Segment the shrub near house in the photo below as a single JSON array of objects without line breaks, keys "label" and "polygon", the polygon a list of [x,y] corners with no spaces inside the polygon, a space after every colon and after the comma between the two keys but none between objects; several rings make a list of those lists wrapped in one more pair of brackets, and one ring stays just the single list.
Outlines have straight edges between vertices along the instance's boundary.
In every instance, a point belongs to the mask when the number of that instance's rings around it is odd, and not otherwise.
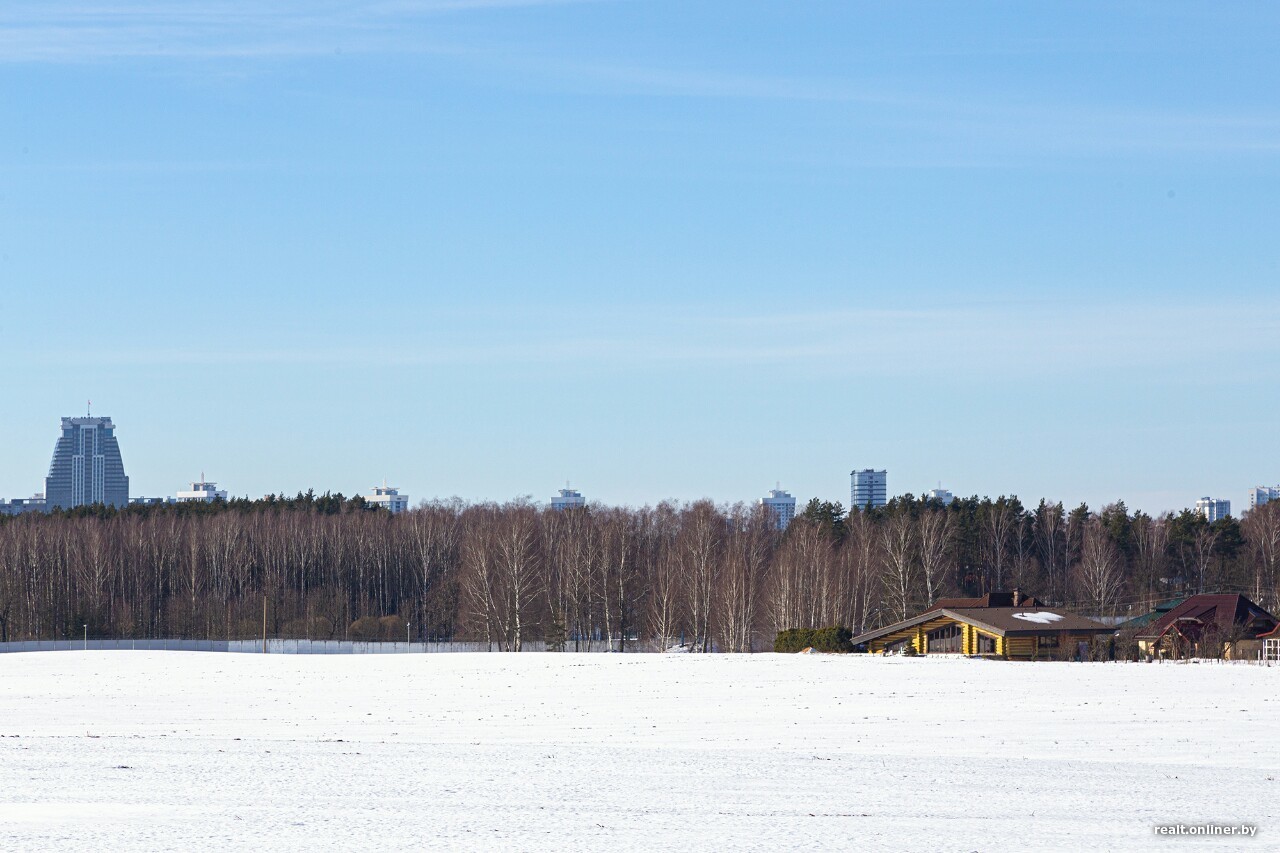
[{"label": "shrub near house", "polygon": [[844,653],[853,651],[852,633],[849,628],[838,626],[831,626],[826,628],[816,629],[793,628],[779,632],[775,640],[774,651],[781,653],[795,653],[810,649],[819,652]]}]

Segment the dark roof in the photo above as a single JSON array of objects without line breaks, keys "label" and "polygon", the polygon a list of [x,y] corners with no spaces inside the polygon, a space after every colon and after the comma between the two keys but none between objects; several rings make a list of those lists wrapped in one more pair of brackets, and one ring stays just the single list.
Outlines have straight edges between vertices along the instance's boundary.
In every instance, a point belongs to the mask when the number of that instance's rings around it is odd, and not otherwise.
[{"label": "dark roof", "polygon": [[1110,632],[1115,629],[1088,618],[1055,608],[1003,608],[992,607],[969,609],[946,609],[945,612],[977,626],[987,628],[1002,636],[1024,636],[1064,631],[1085,632]]},{"label": "dark roof", "polygon": [[[1007,607],[1039,607],[1043,604],[1032,596],[1022,595],[1017,591],[1012,592],[989,592],[982,596],[974,598],[943,598],[936,601],[926,612],[947,608],[960,609]],[[1019,601],[1014,601],[1014,595],[1019,595]]]},{"label": "dark roof", "polygon": [[1156,604],[1152,611],[1120,623],[1115,626],[1117,630],[1136,629],[1144,626],[1154,621],[1186,600],[1184,597]]},{"label": "dark roof", "polygon": [[1141,639],[1158,639],[1171,630],[1176,630],[1180,633],[1197,633],[1206,627],[1213,626],[1224,633],[1241,631],[1244,639],[1253,639],[1274,629],[1276,625],[1276,618],[1241,594],[1201,594],[1188,598],[1154,621],[1136,636]]},{"label": "dark roof", "polygon": [[855,645],[866,642],[943,617],[970,624],[1000,636],[1031,636],[1069,631],[1074,632],[1111,633],[1114,629],[1090,619],[1055,608],[1020,608],[1004,607],[944,608],[927,610],[909,619],[863,633],[852,640]]}]

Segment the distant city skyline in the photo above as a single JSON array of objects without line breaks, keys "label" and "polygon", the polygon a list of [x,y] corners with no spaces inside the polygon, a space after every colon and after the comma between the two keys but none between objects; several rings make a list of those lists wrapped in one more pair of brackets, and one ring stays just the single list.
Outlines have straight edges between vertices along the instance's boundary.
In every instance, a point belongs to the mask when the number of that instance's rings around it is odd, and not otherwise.
[{"label": "distant city skyline", "polygon": [[[409,499],[412,491],[384,485],[349,492],[320,483],[309,483],[296,488],[240,491],[234,488],[217,489],[215,482],[206,482],[202,471],[200,481],[188,482],[188,488],[166,496],[169,501],[211,500],[217,497],[244,497],[253,499],[270,494],[289,495],[308,491],[342,493],[350,497],[360,495],[395,512],[402,511],[423,500],[461,498],[472,501],[504,500],[526,498],[560,509],[587,504],[580,490],[566,487],[550,498],[540,495],[531,489],[505,495],[428,494],[425,498]],[[895,491],[887,489],[887,470],[856,469],[850,473],[851,484],[846,510],[860,504],[854,494],[870,495],[873,506],[882,506],[887,499],[903,495],[923,496],[949,503],[957,497],[951,490],[940,487]],[[655,504],[663,500],[686,502],[708,498],[723,503],[761,503],[786,516],[782,526],[812,498],[827,500],[825,495],[792,496],[789,491],[776,489],[770,491],[770,498],[753,499],[748,495],[717,497],[706,494],[686,495],[668,495],[641,502],[599,499],[594,502],[624,505]],[[82,433],[92,436],[97,428],[102,427],[113,448],[113,466],[120,467],[120,452],[114,434],[117,427],[112,417],[62,417],[62,435],[56,445],[51,471],[60,466],[70,472],[72,464],[71,436],[83,443]],[[1231,512],[1231,499],[1210,499],[1202,496],[1187,501],[1186,505],[1169,507],[1153,512],[1126,499],[1130,511],[1141,509],[1154,515],[1192,509],[1213,520]],[[121,468],[114,476],[124,476],[123,487],[129,500],[166,501],[165,490],[131,490],[128,477]],[[1280,492],[1280,487],[1253,486],[1246,490],[1248,508],[1272,499]],[[960,490],[958,497],[995,497],[1017,494],[1011,491],[967,492]],[[32,499],[19,488],[0,494],[0,501]],[[1042,498],[1017,495],[1030,510]],[[81,468],[82,490],[92,489],[92,479]],[[1114,501],[1088,504],[1095,510]],[[70,507],[76,503],[63,496],[62,503]],[[1069,509],[1080,502],[1063,501]],[[119,494],[114,493],[116,505],[122,505]],[[69,479],[64,487],[68,492],[72,488]],[[46,492],[33,493],[48,497],[46,478]],[[779,509],[789,503],[790,511]],[[1060,500],[1047,495],[1045,499]]]},{"label": "distant city skyline", "polygon": [[0,493],[17,498],[40,490],[57,416],[92,400],[120,422],[132,493],[169,495],[203,466],[236,496],[324,489],[359,495],[386,472],[413,498],[543,499],[569,477],[595,502],[640,505],[667,499],[753,502],[781,477],[796,497],[848,502],[848,470],[868,465],[891,470],[893,491],[920,494],[942,480],[955,493],[1179,511],[1208,493],[1247,507],[1251,487],[1280,481],[1280,399],[1280,248],[1272,226],[1280,183],[1278,8],[1260,4],[1044,4],[1010,13],[1008,4],[579,2],[160,4],[115,7],[51,0],[10,5],[0,17],[5,98],[0,98],[0,337],[5,341]]}]

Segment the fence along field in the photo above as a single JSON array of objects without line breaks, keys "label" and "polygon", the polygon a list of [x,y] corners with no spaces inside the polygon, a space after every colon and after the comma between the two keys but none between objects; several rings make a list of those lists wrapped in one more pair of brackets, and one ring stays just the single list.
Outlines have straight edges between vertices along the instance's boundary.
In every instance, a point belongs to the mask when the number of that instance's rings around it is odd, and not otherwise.
[{"label": "fence along field", "polygon": [[[89,639],[35,640],[0,642],[0,653],[59,651],[168,651],[321,655],[382,654],[426,654],[480,652],[491,651],[484,643],[452,642],[403,642],[269,639],[264,642],[260,640],[119,639]],[[526,643],[526,651],[545,651],[545,643]],[[603,652],[608,650],[608,644],[596,642],[587,651]]]}]

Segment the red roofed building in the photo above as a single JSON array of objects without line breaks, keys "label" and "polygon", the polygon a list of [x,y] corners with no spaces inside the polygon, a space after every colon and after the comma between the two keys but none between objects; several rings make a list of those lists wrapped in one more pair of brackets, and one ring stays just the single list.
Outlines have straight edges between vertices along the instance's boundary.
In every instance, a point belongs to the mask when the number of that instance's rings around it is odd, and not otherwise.
[{"label": "red roofed building", "polygon": [[1203,594],[1190,597],[1139,631],[1135,636],[1142,654],[1163,657],[1225,657],[1231,659],[1255,659],[1262,650],[1264,637],[1277,629],[1277,619],[1244,596],[1235,594]]}]

